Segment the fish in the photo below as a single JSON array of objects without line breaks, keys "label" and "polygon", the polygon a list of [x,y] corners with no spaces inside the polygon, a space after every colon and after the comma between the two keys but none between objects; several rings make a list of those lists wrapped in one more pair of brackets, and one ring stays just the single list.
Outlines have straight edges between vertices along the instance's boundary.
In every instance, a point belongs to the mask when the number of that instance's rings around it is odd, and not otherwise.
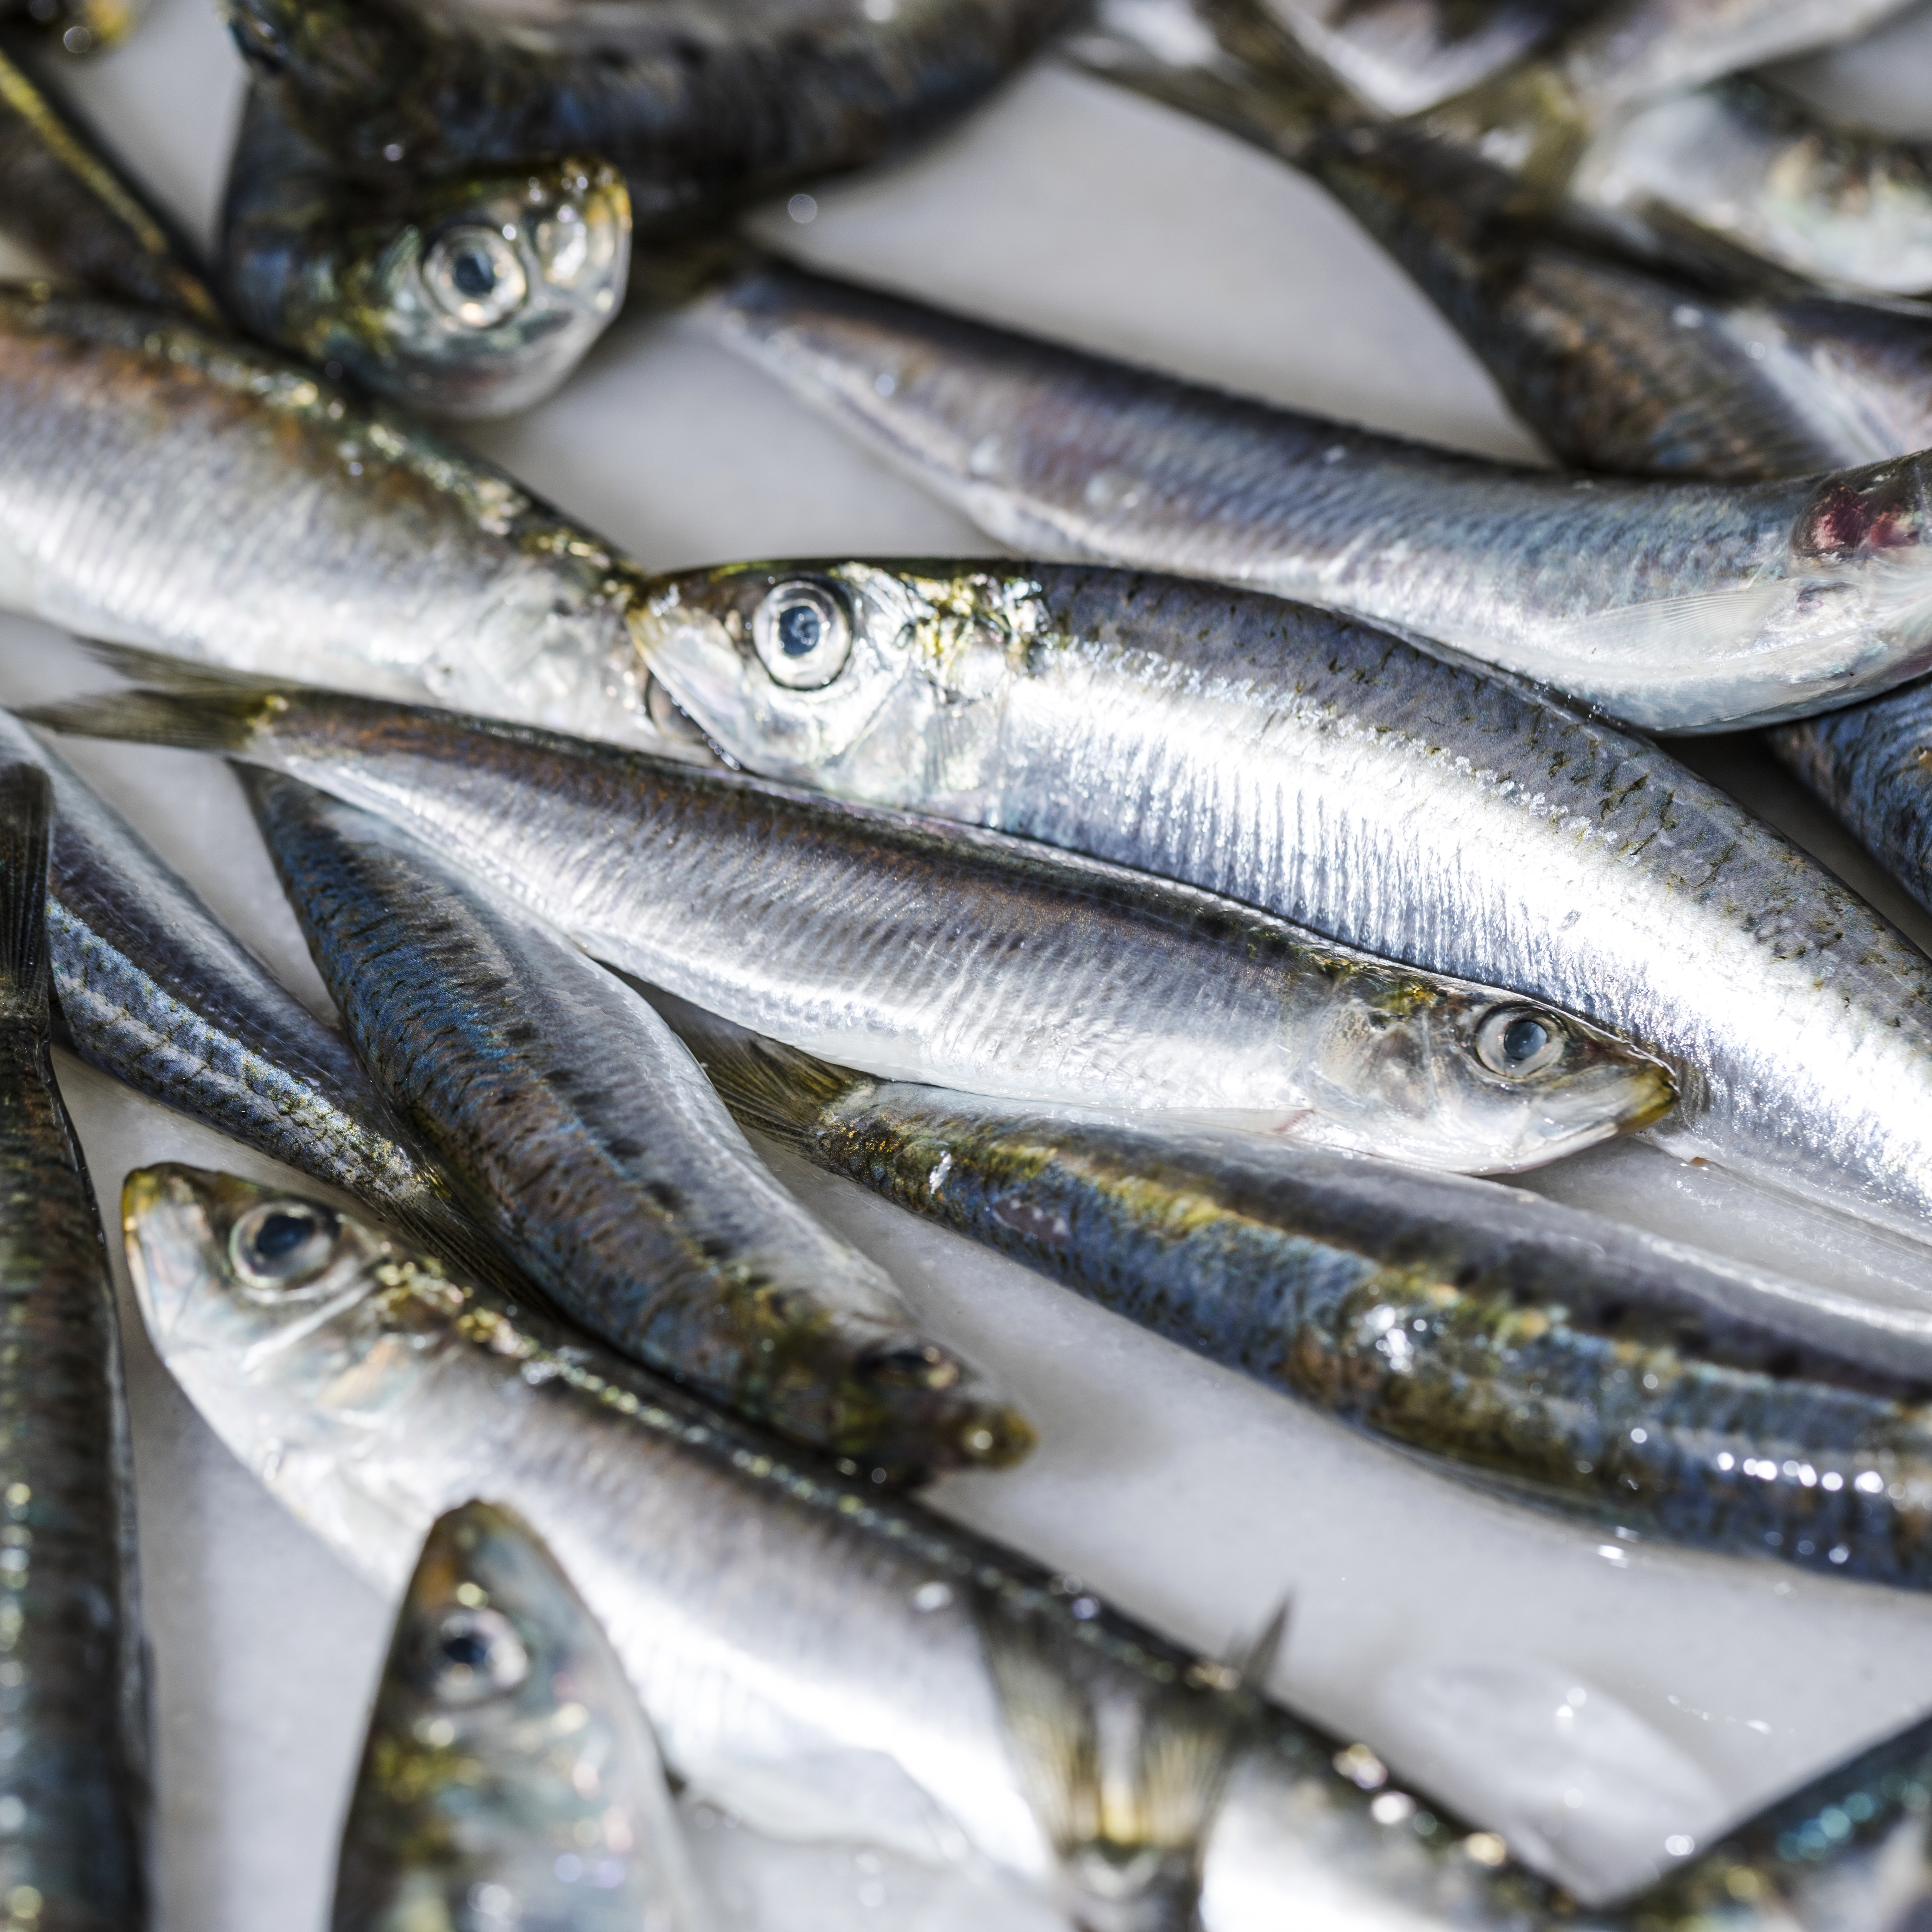
[{"label": "fish", "polygon": [[622,174],[606,161],[575,156],[538,160],[514,170],[415,182],[383,196],[336,180],[325,155],[290,126],[259,87],[250,92],[230,170],[223,212],[223,283],[237,318],[249,332],[364,388],[433,415],[463,418],[500,417],[531,406],[561,386],[620,311],[629,271],[632,208]]},{"label": "fish", "polygon": [[8,190],[0,205],[0,231],[29,249],[49,266],[96,292],[220,326],[221,308],[188,246],[166,216],[153,206],[98,136],[38,77],[18,47],[0,40],[0,176]]},{"label": "fish", "polygon": [[700,755],[688,736],[659,728],[626,620],[642,574],[614,547],[392,404],[370,401],[292,358],[161,314],[32,287],[0,290],[0,606],[88,635],[277,674],[298,665],[306,677],[563,726],[586,726],[677,756]]},{"label": "fish", "polygon": [[742,1124],[921,1216],[1010,1257],[1159,1335],[1458,1473],[1520,1497],[1700,1546],[1774,1556],[1822,1571],[1916,1588],[1932,1587],[1932,1321],[1772,1276],[1516,1190],[1252,1138],[1012,1103],[856,1073],[777,1044],[662,994],[664,1011]]},{"label": "fish", "polygon": [[442,1176],[410,1140],[337,1031],[309,1012],[226,929],[191,888],[44,741],[0,710],[0,762],[43,771],[55,801],[46,917],[56,1040],[112,1078],[365,1203],[383,1218],[500,1286],[520,1282],[454,1202]]},{"label": "fish", "polygon": [[623,170],[634,197],[661,202],[666,225],[688,230],[788,185],[862,166],[931,133],[980,102],[1070,14],[1068,0],[897,0],[890,9],[860,0],[760,0],[722,10],[695,0],[633,9],[564,10],[558,16],[497,21],[344,0],[225,0],[224,13],[243,58],[295,124],[329,150],[344,171],[370,181],[521,162],[543,154],[592,151]]},{"label": "fish", "polygon": [[367,1932],[374,1927],[524,1925],[550,1932],[702,1932],[709,1920],[674,1811],[655,1738],[602,1630],[536,1531],[508,1508],[471,1500],[439,1516],[430,1530],[398,1610],[342,1835],[331,1920],[333,1932]]},{"label": "fish", "polygon": [[243,774],[256,820],[315,960],[360,1057],[481,1225],[544,1292],[552,1307],[623,1353],[820,1452],[897,1472],[1004,1466],[1026,1454],[1034,1433],[974,1367],[922,1334],[890,1276],[812,1219],[760,1162],[680,1042],[645,1000],[544,921],[470,879],[384,820],[286,778],[256,770]]},{"label": "fish", "polygon": [[1576,476],[1494,462],[1228,395],[773,264],[730,284],[703,310],[707,331],[1020,556],[1174,572],[1345,611],[1403,636],[1545,685],[1638,729],[1675,731],[1725,730],[1809,714],[1906,681],[1932,664],[1932,575],[1924,457],[1908,457],[1798,480],[1744,484]]},{"label": "fish", "polygon": [[[740,566],[670,574],[653,593],[641,642],[656,674],[724,752],[749,769],[844,796],[992,827],[1195,884],[1376,955],[1531,994],[1659,1054],[1678,1082],[1677,1106],[1647,1131],[1666,1150],[1924,1238],[1932,1206],[1932,963],[1821,866],[1654,744],[1348,620],[1267,597],[1131,572],[980,560],[956,563],[846,561]],[[795,606],[826,614],[823,662],[805,689],[773,674],[766,646]],[[840,1052],[793,1036],[785,1042],[838,1061]],[[898,1076],[973,1090],[933,1070]]]},{"label": "fish", "polygon": [[1671,1070],[1642,1048],[1513,993],[1388,965],[1207,892],[1040,844],[580,741],[298,687],[244,686],[218,697],[206,674],[195,692],[137,691],[28,713],[52,728],[213,749],[281,772],[384,816],[556,926],[595,957],[773,1036],[877,1072],[987,1093],[1219,1120],[1243,1130],[1370,1149],[1419,1164],[1502,1170],[1532,1166],[1660,1118],[1676,1097]]},{"label": "fish", "polygon": [[1189,7],[1136,2],[1058,50],[1084,70],[1213,124],[1317,180],[1391,256],[1474,352],[1514,412],[1561,463],[1621,476],[1759,482],[1858,466],[1932,446],[1932,307],[1907,301],[1862,299],[1822,290],[1672,224],[1667,261],[1655,259],[1657,210],[1633,237],[1525,214],[1401,125],[1367,118],[1341,99],[1340,82],[1299,68],[1292,76],[1237,59],[1218,46]]},{"label": "fish", "polygon": [[11,762],[0,767],[0,1692],[8,1750],[0,1760],[0,1900],[15,1927],[139,1928],[148,1922],[147,1853],[151,1804],[148,1703],[136,1551],[130,1449],[117,1316],[100,1220],[86,1166],[51,1066],[46,901],[52,790],[42,772]]},{"label": "fish", "polygon": [[[1932,1723],[1916,1725],[1734,1828],[1633,1899],[1583,1900],[1534,1873],[1505,1840],[1412,1785],[1366,1741],[1323,1730],[1264,1694],[1279,1619],[1230,1663],[1190,1653],[1124,1616],[1087,1586],[934,1516],[914,1500],[801,1461],[591,1342],[561,1348],[540,1320],[422,1269],[376,1232],[316,1204],[224,1175],[170,1165],[130,1173],[122,1198],[131,1276],[154,1343],[210,1426],[284,1504],[376,1588],[398,1594],[434,1518],[485,1486],[497,1504],[535,1524],[604,1628],[650,1718],[668,1768],[687,1789],[772,1836],[856,1840],[1046,1894],[1094,1932],[1184,1932],[1197,1898],[1215,1932],[1277,1932],[1285,1914],[1318,1905],[1330,1923],[1376,1932],[1467,1932],[1469,1927],[1576,1927],[1597,1932],[1817,1932],[1898,1923],[1898,1849],[1922,1845],[1932,1774]],[[294,1222],[266,1257],[260,1234]]]}]

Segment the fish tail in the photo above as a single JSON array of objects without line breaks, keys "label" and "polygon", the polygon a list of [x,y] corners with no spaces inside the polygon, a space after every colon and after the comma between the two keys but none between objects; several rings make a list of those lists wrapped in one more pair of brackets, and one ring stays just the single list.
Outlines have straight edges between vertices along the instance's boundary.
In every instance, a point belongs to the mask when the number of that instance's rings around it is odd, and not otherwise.
[{"label": "fish tail", "polygon": [[20,709],[16,714],[28,723],[61,734],[229,753],[245,753],[265,716],[277,705],[273,693],[250,686],[239,691],[204,691],[191,693],[142,689],[105,694]]},{"label": "fish tail", "polygon": [[11,1017],[47,1023],[50,1014],[50,972],[46,930],[46,884],[52,811],[52,785],[46,771],[35,765],[18,762],[0,768],[0,1004]]},{"label": "fish tail", "polygon": [[803,1146],[825,1108],[869,1078],[753,1033],[683,1001],[652,990],[652,1001],[684,1042],[728,1109],[740,1122],[784,1145]]}]

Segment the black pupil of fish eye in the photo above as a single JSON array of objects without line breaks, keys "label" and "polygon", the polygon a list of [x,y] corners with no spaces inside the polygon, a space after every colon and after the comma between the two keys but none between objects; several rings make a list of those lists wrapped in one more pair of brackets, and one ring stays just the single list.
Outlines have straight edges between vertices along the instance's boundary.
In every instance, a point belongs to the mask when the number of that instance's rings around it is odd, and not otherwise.
[{"label": "black pupil of fish eye", "polygon": [[819,610],[811,604],[802,601],[784,605],[778,614],[776,627],[782,649],[787,656],[796,658],[809,656],[818,648],[824,635],[824,620]]},{"label": "black pupil of fish eye", "polygon": [[496,280],[494,264],[482,251],[472,247],[464,248],[455,254],[451,268],[452,277],[458,289],[466,297],[478,299],[494,292]]},{"label": "black pupil of fish eye", "polygon": [[474,1672],[481,1672],[490,1661],[490,1646],[486,1638],[473,1630],[461,1630],[447,1634],[442,1643],[443,1654],[450,1663]]},{"label": "black pupil of fish eye", "polygon": [[1513,1022],[1504,1031],[1502,1044],[1504,1057],[1513,1064],[1520,1064],[1532,1059],[1542,1052],[1550,1039],[1548,1030],[1540,1022],[1526,1016]]},{"label": "black pupil of fish eye", "polygon": [[304,1214],[278,1210],[266,1216],[256,1232],[253,1243],[256,1255],[263,1261],[272,1263],[284,1261],[297,1252],[316,1231],[314,1218]]}]

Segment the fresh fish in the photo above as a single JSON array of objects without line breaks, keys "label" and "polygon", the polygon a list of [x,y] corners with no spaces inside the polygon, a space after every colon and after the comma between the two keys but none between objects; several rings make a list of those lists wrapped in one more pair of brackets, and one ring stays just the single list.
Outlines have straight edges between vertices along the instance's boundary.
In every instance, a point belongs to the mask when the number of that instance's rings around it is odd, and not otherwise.
[{"label": "fresh fish", "polygon": [[779,266],[765,267],[733,284],[709,310],[716,335],[1021,555],[1094,560],[1238,584],[1344,611],[1540,682],[1646,729],[1706,730],[1805,714],[1900,683],[1932,664],[1932,562],[1924,458],[1906,458],[1796,482],[1747,485],[1579,478],[1492,462],[1232,397]]},{"label": "fresh fish", "polygon": [[526,1927],[544,1932],[699,1932],[706,1922],[650,1727],[603,1631],[536,1534],[509,1510],[470,1501],[436,1520],[407,1586],[379,1688],[344,1834],[331,1923],[334,1932],[374,1932],[374,1928]]},{"label": "fresh fish", "polygon": [[1827,1571],[1932,1588],[1932,1318],[1832,1298],[1519,1191],[1242,1137],[1007,1103],[851,1072],[751,1034],[680,1001],[665,1012],[741,1122],[904,1208],[1020,1261],[1144,1327],[1362,1428],[1540,1499],[1701,1546],[1772,1555]]},{"label": "fresh fish", "polygon": [[41,772],[12,764],[0,769],[0,1708],[10,1748],[0,1759],[0,1895],[11,1925],[56,1932],[136,1932],[147,1922],[148,1703],[136,1565],[130,1456],[114,1297],[92,1188],[50,1066],[46,903],[51,789]]},{"label": "fresh fish", "polygon": [[1571,195],[1582,206],[1628,221],[1641,234],[1660,208],[1797,274],[1828,283],[1907,295],[1932,290],[1932,165],[1925,142],[1841,123],[1810,104],[1748,76],[1736,77],[1647,104],[1592,143],[1580,164]]},{"label": "fresh fish", "polygon": [[620,310],[629,268],[631,208],[622,176],[606,163],[582,159],[542,160],[511,172],[411,183],[405,191],[377,195],[335,180],[326,157],[285,122],[260,88],[250,91],[230,170],[224,215],[224,284],[238,320],[254,333],[371,390],[436,414],[468,418],[502,416],[532,405],[561,385]]},{"label": "fresh fish", "polygon": [[1657,1119],[1672,1104],[1672,1077],[1652,1056],[1540,1004],[1377,961],[1197,890],[1018,839],[849,804],[602,746],[322,692],[255,686],[220,695],[136,692],[32,714],[58,728],[217,748],[290,775],[394,820],[449,861],[496,884],[599,958],[775,1037],[874,1072],[1017,1097],[1221,1119],[1230,1126],[1384,1153],[1420,1165],[1500,1170],[1532,1166]]},{"label": "fresh fish", "polygon": [[470,1270],[506,1285],[510,1280],[474,1225],[456,1208],[443,1178],[410,1146],[339,1034],[304,1007],[223,927],[196,893],[62,759],[9,714],[0,710],[0,762],[40,766],[50,782],[55,808],[47,912],[52,983],[62,1042],[111,1077],[368,1204],[380,1214]]},{"label": "fresh fish", "polygon": [[1847,298],[1794,280],[1672,228],[1672,252],[1696,260],[1660,264],[1582,228],[1528,218],[1403,127],[1368,121],[1337,102],[1335,88],[1240,62],[1220,49],[1181,0],[1108,11],[1110,29],[1090,31],[1062,45],[1087,70],[1221,127],[1317,179],[1385,248],[1474,351],[1515,412],[1562,461],[1621,475],[1760,481],[1860,466],[1932,446],[1932,308]]},{"label": "fresh fish", "polygon": [[32,32],[68,56],[81,56],[112,47],[125,39],[146,14],[148,0],[0,0],[0,21],[10,32]]},{"label": "fresh fish", "polygon": [[626,622],[640,573],[602,540],[388,405],[369,403],[292,360],[149,312],[16,290],[0,292],[0,605],[86,634],[376,691],[584,730],[689,756],[691,747],[655,726]]},{"label": "fresh fish", "polygon": [[221,312],[185,244],[87,129],[42,84],[14,47],[0,41],[0,176],[6,190],[0,202],[0,230],[31,250],[49,266],[99,293],[218,325]]},{"label": "fresh fish", "polygon": [[[1654,1889],[1616,1909],[1581,1902],[1528,1872],[1501,1837],[1413,1792],[1366,1743],[1334,1737],[1256,1696],[1270,1646],[1258,1644],[1243,1672],[1193,1658],[1113,1611],[1085,1588],[868,1484],[807,1467],[591,1344],[562,1348],[539,1322],[432,1276],[352,1220],[231,1178],[170,1166],[130,1174],[122,1199],[132,1274],[154,1343],[226,1444],[350,1564],[384,1591],[398,1592],[433,1519],[482,1486],[544,1532],[639,1690],[672,1771],[692,1789],[775,1836],[853,1839],[1053,1892],[1092,1932],[1182,1932],[1198,1881],[1214,1932],[1276,1932],[1298,1912],[1354,1932],[1437,1932],[1573,1926],[1592,1932],[1898,1932],[1901,1853],[1922,1846],[1932,1773],[1932,1724],[1917,1726],[1740,1827]],[[310,1228],[309,1238],[263,1256],[260,1235],[284,1216]]]},{"label": "fresh fish", "polygon": [[624,170],[640,207],[660,202],[676,226],[692,227],[791,182],[856,167],[920,137],[974,105],[1041,44],[1070,10],[1068,0],[897,0],[890,8],[862,0],[764,0],[724,8],[688,3],[573,10],[556,19],[491,22],[486,15],[356,0],[226,0],[230,29],[254,74],[295,122],[350,170],[370,180],[520,163],[544,154],[596,152]]},{"label": "fresh fish", "polygon": [[322,974],[358,1052],[480,1222],[547,1294],[555,1310],[635,1359],[824,1454],[910,1472],[1015,1462],[1032,1445],[1032,1432],[956,1354],[913,1330],[913,1317],[884,1272],[814,1221],[760,1163],[681,1044],[642,998],[538,918],[472,881],[386,820],[286,778],[257,771],[247,775],[256,817]]},{"label": "fresh fish", "polygon": [[[1932,1208],[1932,964],[1814,861],[1652,744],[1344,620],[1262,596],[1084,567],[1010,565],[745,565],[670,578],[654,596],[643,641],[656,674],[724,749],[750,768],[848,796],[998,828],[1194,884],[1380,955],[1490,984],[1517,986],[1662,1054],[1680,1078],[1679,1105],[1652,1136],[1668,1149],[1924,1237]],[[795,610],[815,613],[826,633],[811,679],[773,676],[767,639],[785,632]]]}]

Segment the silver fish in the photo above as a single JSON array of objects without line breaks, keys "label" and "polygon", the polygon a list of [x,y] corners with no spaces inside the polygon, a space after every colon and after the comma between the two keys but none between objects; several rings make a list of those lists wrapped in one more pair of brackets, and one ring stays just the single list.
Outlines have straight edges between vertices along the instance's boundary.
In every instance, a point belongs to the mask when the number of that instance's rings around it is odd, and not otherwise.
[{"label": "silver fish", "polygon": [[1097,560],[1246,586],[1341,610],[1546,684],[1645,728],[1706,730],[1802,715],[1904,682],[1932,664],[1932,564],[1925,460],[1912,457],[1808,480],[1744,485],[1579,478],[1486,461],[1219,393],[774,266],[732,284],[706,310],[716,335],[1022,556]]},{"label": "silver fish", "polygon": [[448,1511],[434,1523],[409,1580],[376,1694],[339,1858],[331,1922],[334,1932],[394,1932],[422,1926],[477,1932],[512,1924],[540,1932],[700,1932],[708,1917],[682,1843],[654,1738],[607,1638],[543,1542],[510,1510],[475,1501]]},{"label": "silver fish", "polygon": [[290,358],[157,314],[30,290],[0,290],[0,605],[82,633],[245,668],[286,670],[382,694],[433,697],[484,712],[586,730],[688,756],[692,747],[656,728],[626,623],[640,574],[601,539],[389,406],[370,404]]},{"label": "silver fish", "polygon": [[51,790],[42,772],[11,763],[0,768],[0,1716],[8,1748],[0,1758],[0,1902],[10,1928],[136,1932],[147,1922],[148,1709],[136,1575],[130,1446],[115,1301],[92,1189],[50,1064],[50,969],[45,920]]},{"label": "silver fish", "polygon": [[632,204],[621,174],[605,162],[581,158],[540,159],[523,168],[412,182],[406,192],[373,194],[334,178],[326,158],[281,118],[268,95],[251,91],[231,165],[224,209],[224,284],[239,322],[336,376],[346,371],[364,388],[434,414],[464,418],[500,416],[530,406],[560,387],[619,313],[630,268]]},{"label": "silver fish", "polygon": [[[1683,1082],[1678,1108],[1652,1135],[1670,1150],[1882,1221],[1923,1240],[1932,1205],[1932,963],[1786,840],[1652,745],[1346,620],[1262,596],[1082,566],[848,563],[738,566],[670,578],[652,602],[646,646],[658,674],[732,758],[778,777],[1004,830],[1194,883],[1382,954],[1496,984],[1520,985],[1665,1054]],[[810,677],[775,674],[761,640],[782,631],[794,606],[820,614],[825,636]]]},{"label": "silver fish", "polygon": [[815,1222],[764,1167],[676,1038],[644,999],[541,920],[445,863],[388,821],[280,776],[248,774],[256,817],[320,970],[359,1054],[476,1216],[566,1316],[636,1359],[821,1452],[910,1472],[1015,1462],[1033,1444],[1033,1432],[958,1356],[916,1331],[911,1313],[885,1272]]},{"label": "silver fish", "polygon": [[294,776],[400,824],[446,859],[500,886],[601,958],[776,1038],[870,1071],[998,1094],[1196,1118],[1442,1166],[1499,1170],[1532,1166],[1658,1118],[1675,1094],[1670,1072],[1652,1055],[1544,1005],[1376,960],[1213,895],[1024,840],[848,804],[607,747],[317,691],[251,684],[222,695],[137,692],[31,714],[62,728],[216,748]]}]

